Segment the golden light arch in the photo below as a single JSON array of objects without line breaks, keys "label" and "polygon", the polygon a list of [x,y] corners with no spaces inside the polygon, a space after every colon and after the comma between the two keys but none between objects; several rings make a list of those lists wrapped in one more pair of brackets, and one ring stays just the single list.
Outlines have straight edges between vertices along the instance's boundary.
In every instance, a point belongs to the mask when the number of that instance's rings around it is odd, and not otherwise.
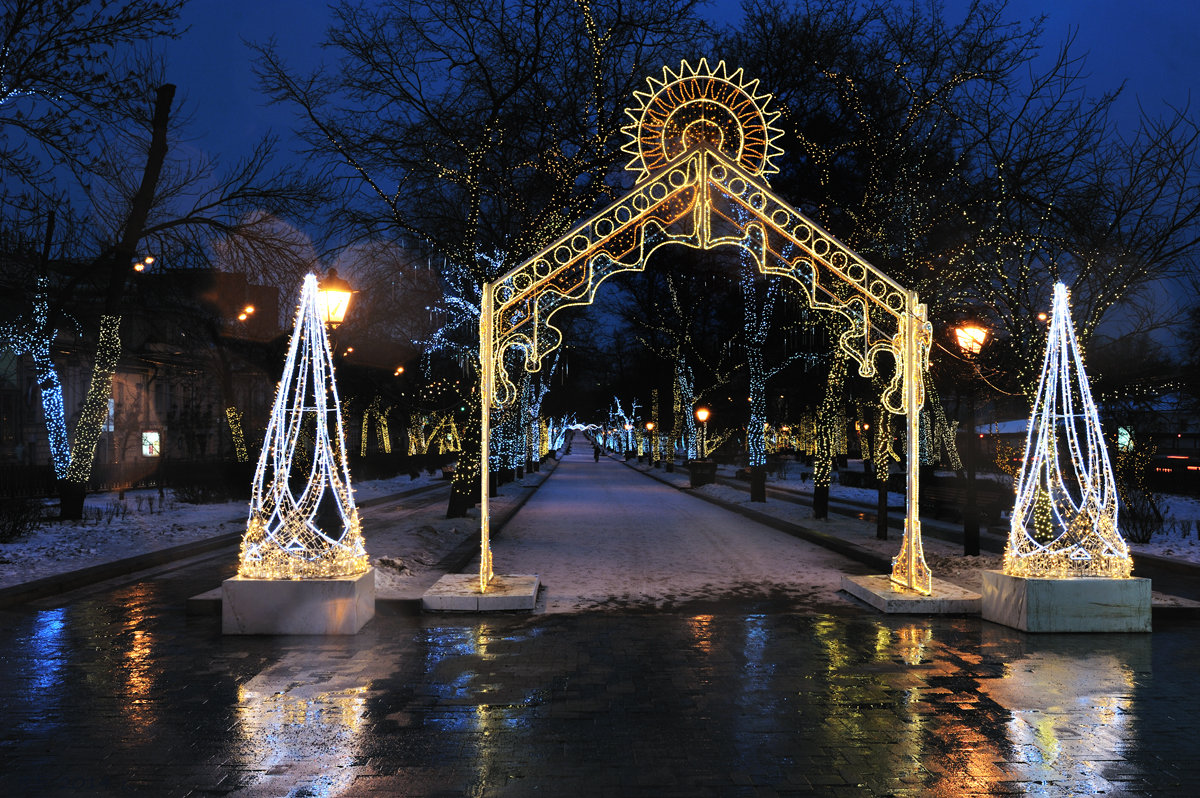
[{"label": "golden light arch", "polygon": [[[775,171],[777,114],[768,111],[769,96],[757,92],[757,81],[745,83],[740,69],[730,75],[722,61],[712,68],[703,60],[694,66],[684,61],[677,72],[664,67],[662,79],[648,78],[649,91],[634,93],[639,106],[625,111],[632,121],[624,129],[630,139],[623,149],[633,157],[627,167],[637,175],[634,187],[623,197],[580,224],[521,265],[483,287],[480,327],[483,411],[483,452],[489,451],[491,408],[511,403],[516,391],[504,359],[510,349],[520,351],[526,371],[538,372],[542,359],[562,343],[562,333],[549,320],[561,308],[591,304],[601,283],[615,273],[642,270],[651,254],[664,244],[680,244],[703,250],[730,244],[750,251],[763,274],[791,278],[803,288],[811,307],[841,314],[850,323],[837,345],[858,363],[860,375],[874,376],[879,355],[889,354],[895,368],[881,400],[892,413],[907,415],[908,481],[905,528],[900,555],[893,559],[892,581],[928,596],[933,583],[922,552],[918,501],[918,418],[932,332],[925,309],[915,294],[892,280],[772,192],[766,178]],[[488,507],[488,456],[482,462],[480,590],[485,591],[493,576]]]}]

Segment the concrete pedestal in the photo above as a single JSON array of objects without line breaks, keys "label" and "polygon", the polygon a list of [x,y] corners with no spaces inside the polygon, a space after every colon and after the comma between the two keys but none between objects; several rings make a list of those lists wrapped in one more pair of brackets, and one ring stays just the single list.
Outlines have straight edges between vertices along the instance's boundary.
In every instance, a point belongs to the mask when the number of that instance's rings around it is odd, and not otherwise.
[{"label": "concrete pedestal", "polygon": [[934,614],[976,614],[980,612],[980,595],[943,580],[932,579],[932,594],[927,596],[901,586],[891,580],[890,576],[884,575],[856,576],[842,575],[841,589],[885,613]]},{"label": "concrete pedestal", "polygon": [[1151,632],[1151,581],[1144,578],[1121,579],[1097,577],[1080,577],[1056,579],[1019,577],[992,570],[983,572],[982,615],[984,619],[1029,632]]},{"label": "concrete pedestal", "polygon": [[375,591],[374,568],[354,577],[294,580],[249,579],[238,576],[225,580],[222,585],[222,633],[227,634],[308,634],[341,635],[356,634],[375,614]]},{"label": "concrete pedestal", "polygon": [[445,574],[421,598],[422,609],[428,611],[447,611],[480,612],[535,609],[540,581],[539,575],[494,575],[486,593],[479,590],[479,578],[477,574]]}]

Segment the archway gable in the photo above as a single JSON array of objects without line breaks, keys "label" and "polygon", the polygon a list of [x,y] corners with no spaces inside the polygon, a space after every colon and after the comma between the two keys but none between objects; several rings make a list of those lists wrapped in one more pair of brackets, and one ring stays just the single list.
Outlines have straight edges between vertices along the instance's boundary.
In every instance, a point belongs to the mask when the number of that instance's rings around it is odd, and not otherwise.
[{"label": "archway gable", "polygon": [[[772,192],[762,179],[750,175],[715,150],[703,144],[685,153],[651,179],[641,184],[490,285],[494,313],[492,355],[496,371],[494,402],[499,407],[511,401],[516,391],[505,365],[505,353],[514,347],[522,353],[526,370],[539,371],[542,359],[562,344],[562,332],[550,322],[553,314],[566,307],[591,304],[601,283],[616,272],[641,271],[652,253],[665,244],[676,243],[700,249],[732,244],[750,251],[763,274],[790,278],[802,287],[812,308],[838,313],[850,323],[839,339],[839,347],[857,362],[861,376],[874,376],[877,356],[887,352],[896,364],[882,401],[895,414],[908,411],[903,386],[906,329],[916,328],[920,369],[926,368],[931,332],[924,310],[910,293]],[[921,386],[916,404],[923,399]]]}]

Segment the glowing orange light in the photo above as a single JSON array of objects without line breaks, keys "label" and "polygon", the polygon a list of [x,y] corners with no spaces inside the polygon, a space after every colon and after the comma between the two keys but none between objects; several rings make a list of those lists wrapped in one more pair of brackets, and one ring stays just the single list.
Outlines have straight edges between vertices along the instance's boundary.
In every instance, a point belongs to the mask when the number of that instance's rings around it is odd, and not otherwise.
[{"label": "glowing orange light", "polygon": [[972,324],[968,324],[953,329],[957,345],[965,353],[972,356],[979,354],[987,340],[989,332],[986,328]]}]

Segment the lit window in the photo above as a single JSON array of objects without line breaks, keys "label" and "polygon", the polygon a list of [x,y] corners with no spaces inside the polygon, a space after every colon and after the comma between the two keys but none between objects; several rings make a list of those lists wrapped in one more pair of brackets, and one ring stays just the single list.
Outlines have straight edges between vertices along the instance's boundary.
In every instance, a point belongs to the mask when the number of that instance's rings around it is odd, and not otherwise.
[{"label": "lit window", "polygon": [[160,433],[157,431],[143,431],[142,436],[142,456],[147,457],[156,457],[160,455]]}]

